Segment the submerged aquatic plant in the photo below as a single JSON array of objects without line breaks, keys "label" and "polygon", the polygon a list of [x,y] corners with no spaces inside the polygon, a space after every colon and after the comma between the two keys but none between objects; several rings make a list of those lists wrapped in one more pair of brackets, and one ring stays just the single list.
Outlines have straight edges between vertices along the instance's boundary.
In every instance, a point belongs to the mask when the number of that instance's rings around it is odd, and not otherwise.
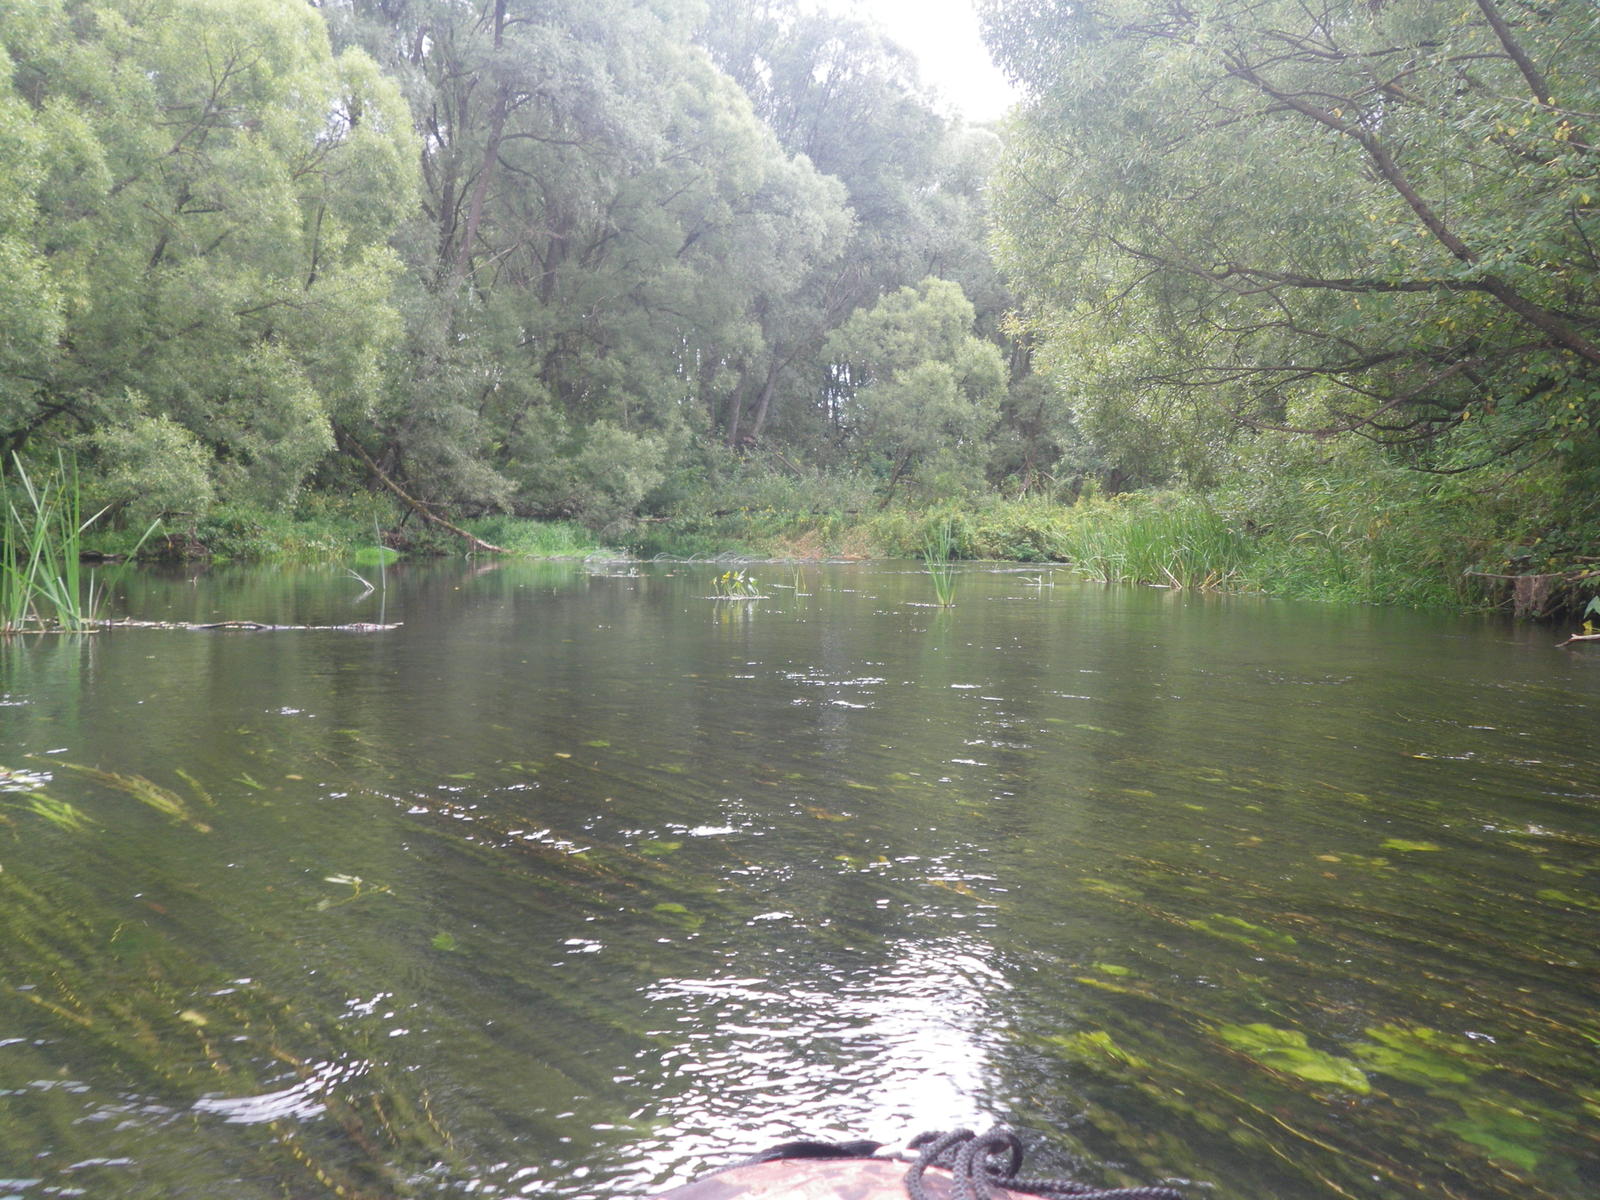
[{"label": "submerged aquatic plant", "polygon": [[954,569],[951,560],[954,551],[955,539],[953,524],[948,518],[932,532],[924,542],[923,553],[924,562],[934,589],[937,605],[946,608],[953,607],[955,603]]},{"label": "submerged aquatic plant", "polygon": [[[252,1164],[268,1194],[357,1198],[415,1196],[427,1171],[466,1177],[467,1167],[410,1072],[391,1068],[378,1050],[385,1033],[358,1018],[328,1019],[277,994],[261,982],[224,973],[179,937],[141,926],[84,889],[63,898],[61,879],[39,890],[18,870],[0,871],[0,936],[7,947],[7,978],[29,986],[15,988],[12,997],[63,1040],[106,1061],[140,1090],[175,1097],[182,1107],[223,1117],[257,1112],[261,1095],[289,1086],[317,1102],[326,1118],[316,1121],[274,1120],[262,1127],[263,1139],[277,1151],[259,1154]],[[0,1127],[0,1158],[11,1163],[20,1133],[27,1147],[28,1125]],[[329,1070],[333,1064],[355,1065],[355,1071]]]},{"label": "submerged aquatic plant", "polygon": [[[71,762],[53,761],[54,770],[69,772],[109,788],[129,795],[156,811],[198,832],[211,833],[211,826],[194,815],[188,804],[174,792],[155,783],[142,775],[112,772]],[[201,797],[208,803],[216,803],[201,790]]]},{"label": "submerged aquatic plant", "polygon": [[74,831],[87,828],[88,822],[82,812],[71,803],[46,794],[42,789],[49,776],[43,772],[15,770],[0,766],[0,823],[9,822],[8,811],[27,812],[44,819],[61,828]]}]

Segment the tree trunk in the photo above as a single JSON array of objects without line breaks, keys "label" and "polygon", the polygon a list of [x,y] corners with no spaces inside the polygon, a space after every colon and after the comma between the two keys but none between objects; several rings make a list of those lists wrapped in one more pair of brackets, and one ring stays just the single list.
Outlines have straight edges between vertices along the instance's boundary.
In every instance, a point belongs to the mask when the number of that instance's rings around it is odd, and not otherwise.
[{"label": "tree trunk", "polygon": [[[483,157],[470,201],[464,229],[456,248],[450,279],[452,291],[459,287],[468,274],[472,248],[475,243],[488,191],[494,175],[509,109],[511,84],[503,78],[497,85]],[[502,47],[505,18],[506,0],[496,0],[494,19],[494,46],[497,56]]]}]

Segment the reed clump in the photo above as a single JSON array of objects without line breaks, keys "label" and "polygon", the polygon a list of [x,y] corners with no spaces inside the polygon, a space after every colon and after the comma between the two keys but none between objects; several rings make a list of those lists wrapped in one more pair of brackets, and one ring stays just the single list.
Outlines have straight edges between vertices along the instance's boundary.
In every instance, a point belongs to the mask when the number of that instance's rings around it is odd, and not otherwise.
[{"label": "reed clump", "polygon": [[1245,586],[1253,547],[1226,514],[1198,500],[1174,497],[1151,500],[1128,498],[1114,501],[1082,504],[1072,509],[1062,542],[1067,555],[1079,572],[1090,578],[1107,582],[1135,583],[1193,590],[1239,590]]},{"label": "reed clump", "polygon": [[[23,632],[84,632],[94,627],[106,592],[92,572],[85,578],[81,565],[84,533],[109,510],[105,507],[84,519],[76,464],[59,454],[53,471],[31,477],[18,456],[13,453],[10,472],[0,462],[0,634]],[[138,540],[134,554],[158,527],[154,522]]]},{"label": "reed clump", "polygon": [[62,458],[56,471],[35,482],[14,453],[9,474],[0,462],[0,496],[4,507],[0,514],[0,633],[33,630],[80,631],[88,627],[93,597],[83,597],[80,557],[82,531],[101,514],[82,521],[77,475]]},{"label": "reed clump", "polygon": [[954,569],[952,562],[956,546],[956,537],[953,520],[946,519],[936,525],[927,536],[923,545],[924,562],[934,590],[937,604],[944,609],[955,605],[955,590]]}]

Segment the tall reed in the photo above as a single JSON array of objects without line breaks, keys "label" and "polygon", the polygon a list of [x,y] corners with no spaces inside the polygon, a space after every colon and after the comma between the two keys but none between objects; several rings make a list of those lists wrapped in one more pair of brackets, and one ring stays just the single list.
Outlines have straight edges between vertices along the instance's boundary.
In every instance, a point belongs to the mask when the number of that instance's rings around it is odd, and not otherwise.
[{"label": "tall reed", "polygon": [[[82,578],[81,555],[83,532],[106,512],[104,508],[83,520],[79,483],[75,465],[59,454],[55,471],[37,480],[29,476],[18,455],[12,454],[13,481],[0,462],[0,633],[35,631],[81,632],[94,626],[96,609],[104,595],[91,576],[87,589]],[[153,523],[139,542],[139,546],[157,528]]]},{"label": "tall reed", "polygon": [[954,569],[951,563],[955,542],[953,522],[947,518],[930,533],[924,542],[923,551],[924,562],[934,589],[937,605],[946,608],[953,607],[955,603]]},{"label": "tall reed", "polygon": [[1117,503],[1086,506],[1067,536],[1068,551],[1077,569],[1090,577],[1109,582],[1143,583],[1185,589],[1226,589],[1239,586],[1249,552],[1243,538],[1221,513],[1193,500],[1167,504]]}]

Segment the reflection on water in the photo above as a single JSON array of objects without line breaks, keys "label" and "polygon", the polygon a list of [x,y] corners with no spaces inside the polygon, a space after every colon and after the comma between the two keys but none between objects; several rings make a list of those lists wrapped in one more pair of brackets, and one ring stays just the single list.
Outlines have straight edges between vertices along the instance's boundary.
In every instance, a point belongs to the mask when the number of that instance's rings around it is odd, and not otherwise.
[{"label": "reflection on water", "polygon": [[904,1139],[907,1129],[963,1126],[988,1120],[977,1099],[984,1087],[981,1031],[988,1019],[983,991],[1007,986],[1000,975],[954,945],[906,945],[904,959],[885,968],[851,972],[824,968],[805,986],[778,988],[770,976],[665,979],[648,989],[645,998],[651,1012],[672,1015],[654,1034],[668,1045],[654,1069],[664,1075],[706,1079],[705,1089],[685,1094],[653,1135],[662,1156],[712,1162],[727,1157],[729,1129],[740,1129],[743,1141],[758,1146],[791,1139],[797,1128],[840,1139],[863,1132]]},{"label": "reflection on water", "polygon": [[1600,659],[1497,623],[1037,582],[1013,573],[965,572],[955,611],[932,609],[923,573],[893,566],[813,569],[759,603],[710,601],[709,567],[476,566],[393,569],[378,596],[337,570],[131,577],[125,604],[139,618],[329,624],[388,617],[394,632],[118,633],[0,644],[0,963],[0,1196],[622,1196],[686,1178],[743,1150],[801,1135],[904,1139],[923,1129],[1008,1121],[1035,1131],[1043,1150],[1086,1154],[1106,1182],[1187,1176],[1239,1197],[1577,1197],[1599,1187],[1595,920],[1600,917],[1600,773],[1594,757]]}]

